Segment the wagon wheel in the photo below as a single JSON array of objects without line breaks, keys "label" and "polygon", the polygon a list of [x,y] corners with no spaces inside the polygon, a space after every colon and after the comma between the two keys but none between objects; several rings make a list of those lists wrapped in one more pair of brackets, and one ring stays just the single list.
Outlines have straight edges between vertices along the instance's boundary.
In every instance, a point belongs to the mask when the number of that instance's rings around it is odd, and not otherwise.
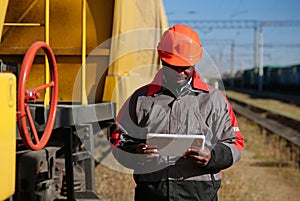
[{"label": "wagon wheel", "polygon": [[[52,49],[44,42],[39,41],[34,43],[33,43],[26,53],[24,59],[22,63],[20,74],[18,82],[18,97],[17,101],[18,109],[17,116],[18,125],[23,142],[27,147],[33,150],[39,150],[43,148],[47,143],[50,137],[54,124],[56,116],[56,112],[58,99],[58,76],[56,62]],[[44,51],[49,61],[50,74],[51,78],[50,82],[38,87],[29,90],[25,89],[26,83],[27,78],[32,66],[35,56],[37,52],[41,47]],[[50,87],[51,91],[50,105],[48,117],[45,129],[41,137],[39,137],[27,102],[31,100],[35,101],[40,95],[39,91],[47,88]],[[31,129],[31,134],[28,130],[28,127],[27,122],[28,122]],[[31,137],[33,134],[33,139]]]}]

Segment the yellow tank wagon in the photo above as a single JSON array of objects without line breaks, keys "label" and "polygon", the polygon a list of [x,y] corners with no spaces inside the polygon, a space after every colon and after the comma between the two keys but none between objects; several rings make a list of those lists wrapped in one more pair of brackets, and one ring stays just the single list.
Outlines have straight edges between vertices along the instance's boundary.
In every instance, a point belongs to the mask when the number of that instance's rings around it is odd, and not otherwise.
[{"label": "yellow tank wagon", "polygon": [[[12,155],[11,161],[1,166],[0,178],[1,194],[0,199],[27,200],[50,200],[61,199],[100,200],[95,193],[94,174],[95,159],[99,163],[110,152],[110,145],[106,139],[114,125],[116,111],[124,101],[135,89],[151,80],[160,66],[156,51],[156,47],[161,35],[168,24],[162,0],[141,1],[121,0],[2,0],[0,7],[0,70],[1,94],[1,142],[7,142],[5,146],[1,146],[1,162],[3,157]],[[58,77],[58,104],[55,121],[50,139],[46,146],[41,149],[33,151],[31,147],[25,146],[21,139],[15,124],[9,117],[16,117],[17,110],[16,103],[16,90],[24,56],[31,45],[37,41],[43,41],[51,47],[54,53],[57,65]],[[36,129],[39,135],[43,135],[51,103],[51,90],[40,90],[40,95],[35,101],[28,101],[28,106]],[[49,82],[50,78],[49,65],[43,51],[39,50],[36,55],[26,83],[26,89],[31,89]],[[14,98],[14,106],[8,109],[2,109],[9,98]],[[11,86],[10,91],[6,93],[7,85]],[[28,126],[29,134],[34,129]],[[12,77],[7,81],[7,73]],[[15,179],[15,183],[6,184]],[[1,179],[8,172],[6,179]]]}]

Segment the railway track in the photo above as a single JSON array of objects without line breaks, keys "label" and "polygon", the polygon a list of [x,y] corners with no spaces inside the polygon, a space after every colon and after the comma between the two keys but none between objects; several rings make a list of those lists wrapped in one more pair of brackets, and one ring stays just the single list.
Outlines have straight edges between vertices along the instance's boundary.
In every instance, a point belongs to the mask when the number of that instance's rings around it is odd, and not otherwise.
[{"label": "railway track", "polygon": [[236,99],[232,97],[228,97],[228,99],[231,103],[233,108],[237,114],[241,115],[254,122],[261,127],[272,133],[279,135],[280,137],[284,139],[288,142],[293,144],[300,148],[300,119],[281,114],[277,112],[258,107],[240,100]]},{"label": "railway track", "polygon": [[[275,99],[281,101],[299,106],[300,106],[300,95],[285,94],[276,92],[266,91],[259,92],[259,91],[252,89],[246,89],[236,88],[232,88],[231,90],[241,93],[243,93],[251,95],[257,97],[266,98],[270,98]],[[231,88],[227,88],[229,89]]]}]

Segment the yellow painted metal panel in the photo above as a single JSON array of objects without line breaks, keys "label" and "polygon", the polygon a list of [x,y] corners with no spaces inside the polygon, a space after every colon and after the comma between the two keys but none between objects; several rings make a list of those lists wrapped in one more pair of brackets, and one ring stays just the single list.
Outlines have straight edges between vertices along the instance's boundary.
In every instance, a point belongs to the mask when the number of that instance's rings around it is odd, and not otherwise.
[{"label": "yellow painted metal panel", "polygon": [[0,120],[0,159],[1,163],[0,168],[0,200],[4,200],[13,194],[15,189],[15,179],[16,141],[16,79],[14,75],[10,73],[0,73]]},{"label": "yellow painted metal panel", "polygon": [[[102,97],[109,89],[105,89],[106,75],[119,77],[124,77],[135,74],[135,69],[140,67],[159,63],[156,51],[156,46],[164,29],[168,26],[162,0],[141,1],[123,0],[87,0],[86,11],[86,54],[87,56],[99,45],[115,36],[137,30],[153,28],[162,29],[156,33],[150,32],[146,34],[139,32],[135,35],[122,39],[115,37],[112,44],[108,42],[100,49],[105,49],[109,51],[109,56],[107,53],[100,55],[102,62],[87,66],[86,73],[86,90],[88,102],[99,102],[103,101]],[[77,89],[76,81],[80,76],[83,57],[82,54],[83,43],[82,22],[82,4],[83,0],[50,0],[49,38],[49,44],[54,51],[57,60],[59,81],[59,96],[61,102],[81,102],[81,83]],[[38,40],[45,41],[45,26],[16,26],[18,27],[5,26],[3,30],[3,36],[0,46],[0,55],[4,62],[16,62],[21,65],[20,59],[25,53],[32,43]],[[35,0],[29,1],[9,0],[7,11],[5,17],[5,22],[25,22],[39,24],[45,24],[45,1]],[[36,61],[30,73],[26,88],[30,88],[38,86],[44,83],[45,78],[44,74],[45,62],[41,60]],[[157,69],[156,65],[154,68],[148,67],[143,69],[143,77],[151,80]],[[129,86],[122,87],[127,89],[125,97],[128,95],[130,86],[138,87],[134,80],[130,79]],[[100,79],[92,73],[104,72],[103,78]],[[127,52],[127,48],[134,49],[134,52]],[[41,100],[44,100],[44,92],[41,92]],[[147,49],[148,45],[152,46],[152,50]],[[127,81],[122,83],[126,85]],[[125,52],[125,56],[121,54]],[[110,67],[107,72],[108,65]]]},{"label": "yellow painted metal panel", "polygon": [[1,39],[2,33],[4,26],[5,17],[6,13],[7,7],[9,0],[1,0],[0,9],[0,42],[1,44]]},{"label": "yellow painted metal panel", "polygon": [[[115,1],[113,36],[112,40],[110,61],[111,65],[108,74],[121,76],[125,73],[141,65],[158,64],[158,58],[156,54],[156,48],[160,39],[161,35],[168,25],[167,23],[165,11],[161,0],[145,1],[119,0]],[[153,72],[152,75],[146,74],[146,76],[153,76]],[[152,50],[150,53],[148,49]]]},{"label": "yellow painted metal panel", "polygon": [[[59,96],[61,102],[80,102],[81,93],[79,90],[79,98],[76,93],[73,100],[73,89],[78,90],[74,84],[77,77],[81,72],[80,69],[82,65],[82,39],[83,35],[82,30],[82,0],[50,0],[50,7],[49,30],[49,44],[53,50],[57,60],[59,81]],[[87,55],[100,44],[111,37],[112,31],[114,1],[100,0],[87,0],[86,11],[86,53]],[[5,26],[3,33],[5,37],[0,45],[0,56],[5,55],[9,57],[1,57],[4,62],[16,62],[21,63],[19,58],[23,56],[32,43],[38,40],[45,41],[45,26],[36,27],[20,26],[17,27]],[[10,0],[5,18],[5,22],[18,22],[22,15],[22,22],[38,23],[45,24],[45,1],[36,0],[28,1]],[[44,73],[45,63],[41,58],[34,65],[29,75],[26,88],[31,88],[43,84],[45,79]],[[104,81],[100,83],[103,86],[95,86],[96,83],[95,76],[89,78],[88,72],[93,70],[87,69],[86,80],[86,90],[88,98],[101,102],[104,85]],[[109,55],[105,53],[105,65],[103,62],[96,67],[107,69]],[[44,100],[44,93],[42,91],[40,101]],[[95,94],[89,94],[95,90],[97,97],[91,97]],[[110,49],[108,45],[102,48]],[[16,60],[11,59],[15,55]],[[39,50],[39,55],[43,52]]]},{"label": "yellow painted metal panel", "polygon": [[[105,84],[106,88],[105,92],[103,96],[103,100],[104,102],[109,101],[111,101],[113,99],[114,89],[115,89],[117,84],[119,80],[118,77],[114,76],[107,76],[105,80]],[[116,94],[118,94],[117,92]],[[116,97],[115,99],[117,99]]]},{"label": "yellow painted metal panel", "polygon": [[[156,48],[162,34],[168,27],[168,23],[163,4],[161,0],[143,1],[121,0],[115,0],[113,31],[112,38],[110,60],[110,67],[108,73],[109,77],[116,76],[118,81],[115,85],[115,89],[111,89],[111,83],[106,82],[104,93],[106,100],[116,102],[117,111],[121,103],[136,89],[152,80],[154,76],[160,67]],[[110,100],[108,99],[108,94],[112,94]]]},{"label": "yellow painted metal panel", "polygon": [[107,101],[116,103],[116,110],[119,111],[120,107],[124,104],[129,95],[131,95],[134,91],[134,90],[138,88],[146,83],[150,83],[153,79],[151,77],[143,76],[144,74],[145,69],[151,68],[151,66],[142,66],[142,67],[131,70],[128,74],[124,74],[124,76],[107,76],[105,82],[105,91],[103,99],[103,101]]}]

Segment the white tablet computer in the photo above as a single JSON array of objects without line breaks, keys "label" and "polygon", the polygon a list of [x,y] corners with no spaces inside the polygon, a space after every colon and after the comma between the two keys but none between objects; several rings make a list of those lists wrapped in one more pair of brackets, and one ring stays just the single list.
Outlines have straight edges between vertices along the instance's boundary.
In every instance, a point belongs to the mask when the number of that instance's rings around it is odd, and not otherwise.
[{"label": "white tablet computer", "polygon": [[172,134],[162,134],[150,133],[148,134],[147,135],[146,142],[150,148],[154,147],[158,148],[159,154],[161,155],[178,156],[182,156],[187,150],[190,146],[198,147],[203,150],[204,148],[205,140],[205,136],[203,135],[194,135]]}]

